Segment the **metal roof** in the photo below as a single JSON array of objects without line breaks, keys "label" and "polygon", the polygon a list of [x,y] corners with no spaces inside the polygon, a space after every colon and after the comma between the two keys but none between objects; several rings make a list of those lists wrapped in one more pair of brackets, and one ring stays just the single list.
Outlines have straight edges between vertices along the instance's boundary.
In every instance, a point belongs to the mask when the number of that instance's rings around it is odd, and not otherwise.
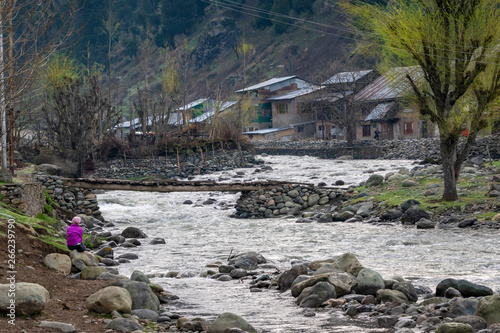
[{"label": "metal roof", "polygon": [[396,102],[393,102],[389,103],[382,103],[377,105],[370,113],[365,119],[365,121],[378,120],[380,120],[384,118],[384,117],[387,113],[392,107],[395,103]]},{"label": "metal roof", "polygon": [[355,101],[371,101],[393,99],[402,97],[409,92],[411,88],[406,78],[407,74],[411,76],[415,81],[422,77],[422,72],[418,66],[413,66],[411,67],[399,67],[391,69],[386,73],[375,80],[358,93],[355,97]]},{"label": "metal roof", "polygon": [[193,108],[193,107],[203,103],[209,99],[207,98],[201,98],[197,100],[187,104],[182,107],[179,108],[179,110],[187,110]]},{"label": "metal roof", "polygon": [[366,70],[362,71],[343,72],[336,74],[321,84],[324,85],[332,84],[345,83],[351,83],[356,81],[369,73],[373,71],[374,70]]},{"label": "metal roof", "polygon": [[285,127],[281,127],[265,129],[257,130],[248,132],[244,132],[242,133],[247,135],[250,134],[267,134],[281,131],[289,129],[293,129],[293,127],[292,126],[289,126]]},{"label": "metal roof", "polygon": [[[215,113],[215,105],[213,105],[210,110],[206,111],[201,115],[190,120],[191,123],[202,122],[206,120],[207,119],[212,118]],[[226,101],[220,106],[219,111],[220,112],[221,112],[238,103],[237,101]]]},{"label": "metal roof", "polygon": [[312,86],[314,87],[305,88],[294,91],[291,92],[283,95],[268,98],[265,100],[270,101],[287,100],[296,98],[305,95],[309,94],[313,92],[324,88],[325,87],[317,86]]},{"label": "metal roof", "polygon": [[295,75],[291,76],[275,78],[272,78],[268,80],[258,84],[239,90],[236,91],[237,93],[240,92],[250,91],[259,89],[265,87],[284,81],[297,77],[298,76]]}]

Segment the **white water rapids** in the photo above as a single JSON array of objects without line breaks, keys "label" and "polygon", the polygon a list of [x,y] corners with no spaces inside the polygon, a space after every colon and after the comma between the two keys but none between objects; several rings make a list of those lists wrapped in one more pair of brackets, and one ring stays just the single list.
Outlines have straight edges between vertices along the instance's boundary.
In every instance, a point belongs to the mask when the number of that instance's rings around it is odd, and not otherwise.
[{"label": "white water rapids", "polygon": [[[361,322],[373,320],[367,317],[356,321],[330,309],[318,309],[314,317],[304,317],[304,309],[296,305],[290,291],[283,293],[273,290],[251,293],[248,281],[222,282],[199,276],[200,272],[207,271],[206,265],[218,261],[225,263],[230,252],[234,254],[251,251],[262,254],[268,262],[282,271],[290,268],[292,260],[310,261],[329,258],[348,252],[355,254],[362,264],[378,272],[386,279],[397,275],[412,280],[414,284],[435,288],[438,282],[445,278],[465,279],[488,286],[498,293],[500,289],[500,263],[499,230],[464,230],[444,229],[418,230],[397,225],[381,226],[359,223],[319,223],[299,224],[293,219],[231,219],[232,208],[239,194],[198,192],[194,193],[164,193],[108,191],[97,196],[104,218],[116,225],[108,231],[118,233],[128,226],[138,227],[148,235],[148,239],[140,240],[143,245],[135,248],[115,248],[115,256],[128,252],[139,254],[139,259],[118,266],[121,275],[129,276],[136,269],[148,274],[178,271],[180,278],[155,278],[151,280],[181,298],[163,307],[190,318],[202,317],[210,321],[225,311],[239,314],[260,332],[284,333],[289,332],[390,332],[391,330],[374,328]],[[243,178],[233,178],[232,181],[266,179],[313,183],[324,182],[330,185],[340,179],[349,184],[357,184],[369,177],[368,169],[382,175],[403,167],[412,168],[412,161],[361,160],[347,161],[323,160],[311,157],[269,156],[262,157],[274,170],[253,174],[254,168],[233,170],[197,177],[203,179],[231,178],[238,171],[246,172]],[[151,238],[162,237],[167,241],[162,245],[149,245]],[[201,205],[208,198],[217,199],[214,205]],[[193,205],[182,204],[187,199],[194,201]],[[224,201],[230,209],[221,209]],[[264,269],[269,274],[274,269]]]}]

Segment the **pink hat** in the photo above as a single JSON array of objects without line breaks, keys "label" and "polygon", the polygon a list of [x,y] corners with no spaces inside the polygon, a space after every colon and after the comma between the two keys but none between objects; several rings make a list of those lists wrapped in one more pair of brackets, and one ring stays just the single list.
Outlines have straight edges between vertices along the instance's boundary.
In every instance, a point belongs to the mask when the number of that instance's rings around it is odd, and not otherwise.
[{"label": "pink hat", "polygon": [[81,223],[81,218],[77,216],[76,216],[72,219],[72,223],[79,224]]}]

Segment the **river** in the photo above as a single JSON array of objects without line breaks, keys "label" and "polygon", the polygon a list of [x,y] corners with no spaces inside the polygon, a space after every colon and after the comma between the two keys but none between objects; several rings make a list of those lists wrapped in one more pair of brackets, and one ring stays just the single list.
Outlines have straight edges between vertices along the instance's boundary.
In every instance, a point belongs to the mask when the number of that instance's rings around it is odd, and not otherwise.
[{"label": "river", "polygon": [[[207,270],[206,265],[219,261],[226,264],[228,255],[252,251],[262,254],[270,264],[282,271],[290,268],[292,260],[309,261],[329,258],[348,252],[355,254],[363,265],[378,272],[385,278],[400,276],[412,280],[414,284],[435,288],[438,282],[445,278],[464,279],[491,287],[496,293],[500,292],[500,249],[498,242],[500,230],[462,230],[446,229],[418,230],[395,224],[382,226],[358,223],[297,224],[294,219],[279,218],[271,219],[238,219],[230,218],[238,194],[216,192],[176,193],[162,193],[109,191],[97,196],[104,218],[116,225],[108,231],[116,234],[128,226],[137,226],[149,236],[140,242],[144,245],[134,248],[115,248],[115,256],[128,252],[139,254],[139,259],[118,266],[121,275],[129,276],[136,269],[148,274],[178,271],[180,278],[153,278],[152,282],[161,285],[181,299],[163,306],[168,310],[190,318],[201,317],[210,321],[223,312],[231,312],[242,316],[260,332],[282,333],[287,332],[392,332],[386,329],[374,328],[371,318],[363,317],[353,320],[332,309],[318,309],[313,317],[304,316],[305,309],[296,306],[289,291],[284,293],[273,290],[250,292],[248,283],[237,280],[226,282],[200,277],[200,273]],[[342,179],[347,186],[367,179],[372,171],[382,175],[403,167],[412,168],[413,160],[361,160],[347,161],[323,160],[311,157],[267,156],[261,158],[274,170],[254,173],[255,168],[224,171],[198,177],[223,181],[270,179],[313,183],[324,182],[329,185]],[[162,237],[167,241],[165,245],[148,245],[153,237]],[[214,204],[202,205],[209,197],[216,200]],[[271,274],[276,268],[262,269]],[[194,204],[182,204],[186,200],[191,200]]]}]

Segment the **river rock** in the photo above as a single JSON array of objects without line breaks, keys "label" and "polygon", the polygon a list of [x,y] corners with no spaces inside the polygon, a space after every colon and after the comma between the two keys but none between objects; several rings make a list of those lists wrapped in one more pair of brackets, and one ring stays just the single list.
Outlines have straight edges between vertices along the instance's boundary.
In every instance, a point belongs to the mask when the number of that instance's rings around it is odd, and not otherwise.
[{"label": "river rock", "polygon": [[145,329],[139,324],[135,321],[130,319],[124,318],[116,318],[118,319],[114,319],[108,323],[105,327],[107,329],[112,329],[118,331],[125,332],[129,332],[139,330],[141,331]]},{"label": "river rock", "polygon": [[130,280],[134,281],[138,281],[143,282],[148,284],[151,283],[149,278],[142,272],[141,271],[135,270],[131,275]]},{"label": "river rock", "polygon": [[112,247],[108,246],[106,246],[100,249],[96,252],[95,253],[96,256],[104,257],[113,258],[114,254]]},{"label": "river rock", "polygon": [[299,275],[306,275],[308,271],[307,266],[303,265],[296,265],[291,268],[291,269],[284,272],[278,277],[278,281],[277,282],[279,290],[283,292],[291,288],[292,284]]},{"label": "river rock", "polygon": [[395,290],[401,291],[406,297],[409,301],[414,302],[418,301],[418,296],[414,286],[411,283],[407,282],[398,282],[394,284],[392,289]]},{"label": "river rock", "polygon": [[348,273],[342,272],[331,272],[333,273],[328,273],[317,275],[312,276],[305,280],[301,282],[294,284],[291,291],[293,297],[298,297],[305,288],[311,287],[320,282],[325,282],[329,283],[335,287],[336,294],[342,296],[348,294],[357,285],[357,281],[355,277]]},{"label": "river rock", "polygon": [[248,270],[252,270],[257,268],[259,264],[267,263],[266,259],[261,255],[255,252],[251,251],[249,252],[236,255],[229,260],[228,265],[232,265],[236,268],[242,268]]},{"label": "river rock", "polygon": [[423,218],[421,218],[416,224],[416,228],[419,229],[434,229],[436,224],[436,223],[430,220]]},{"label": "river rock", "polygon": [[[15,283],[15,315],[31,315],[36,314],[45,309],[47,303],[49,302],[50,298],[49,292],[42,286],[38,284],[32,283],[18,282],[20,283]],[[9,313],[11,312],[9,308],[10,304],[9,290],[11,285],[9,284],[0,284],[0,312]]]},{"label": "river rock", "polygon": [[196,318],[190,319],[182,317],[183,318],[179,318],[175,326],[183,332],[206,332],[209,326],[205,319],[201,318]]},{"label": "river rock", "polygon": [[417,200],[414,199],[410,199],[401,204],[401,210],[404,212],[413,206],[419,206],[421,203]]},{"label": "river rock", "polygon": [[367,187],[378,186],[382,185],[383,181],[384,181],[384,177],[380,175],[376,174],[373,174],[366,180],[365,185]]},{"label": "river rock", "polygon": [[474,333],[474,331],[471,325],[462,323],[451,322],[449,323],[444,323],[438,326],[438,327],[435,332],[436,333]]},{"label": "river rock", "polygon": [[319,200],[320,200],[320,196],[318,194],[314,193],[315,194],[310,195],[307,200],[307,204],[310,208],[311,207],[318,204]]},{"label": "river rock", "polygon": [[147,238],[147,235],[142,231],[138,228],[134,227],[127,227],[122,231],[121,236],[123,236],[125,238]]},{"label": "river rock", "polygon": [[101,224],[101,221],[93,217],[88,215],[81,214],[79,215],[78,215],[81,219],[82,224],[85,225],[86,228],[91,229]]},{"label": "river rock", "polygon": [[136,309],[131,311],[131,314],[136,316],[140,319],[147,319],[151,321],[155,322],[158,320],[159,316],[159,314],[155,311],[148,309]]},{"label": "river rock", "polygon": [[476,297],[492,295],[493,293],[491,288],[473,283],[466,280],[458,280],[449,278],[442,281],[437,285],[436,290],[436,296],[444,296],[444,292],[450,287],[457,289],[464,297]]},{"label": "river rock", "polygon": [[500,323],[500,295],[496,294],[495,295],[487,296],[481,299],[478,304],[477,308],[474,315],[479,316],[486,320],[488,326],[496,323]]},{"label": "river rock", "polygon": [[399,209],[388,209],[381,214],[381,217],[383,220],[390,221],[396,220],[400,218],[403,214],[403,212]]},{"label": "river rock", "polygon": [[325,282],[317,282],[314,286],[304,289],[301,294],[297,300],[300,307],[316,308],[321,306],[327,300],[332,298],[336,298],[336,294],[334,286],[329,283]]},{"label": "river rock", "polygon": [[88,235],[83,241],[84,245],[88,248],[93,249],[97,248],[101,245],[102,241],[99,239],[97,235]]},{"label": "river rock", "polygon": [[360,294],[369,295],[367,294],[376,295],[378,289],[384,289],[385,285],[382,276],[378,273],[368,268],[364,268],[358,273],[357,278],[358,284],[356,287],[356,293]]},{"label": "river rock", "polygon": [[43,261],[43,262],[46,266],[50,268],[61,272],[65,275],[67,275],[71,272],[71,268],[72,264],[70,257],[68,255],[56,253],[52,253],[47,255],[46,255]]},{"label": "river rock", "polygon": [[49,175],[61,175],[62,169],[60,166],[53,164],[45,163],[37,166],[38,170],[39,170],[42,172],[44,172]]},{"label": "river rock", "polygon": [[404,303],[408,303],[408,299],[407,298],[402,292],[397,290],[383,289],[379,289],[376,293],[376,297],[379,302],[384,303],[389,302]]},{"label": "river rock", "polygon": [[231,271],[229,275],[230,275],[232,279],[239,279],[245,277],[247,275],[247,271],[243,269],[239,268],[235,268],[235,269]]},{"label": "river rock", "polygon": [[401,221],[405,223],[409,223],[414,224],[423,218],[428,219],[430,218],[429,214],[426,211],[419,207],[414,206],[405,211],[401,217]]},{"label": "river rock", "polygon": [[41,321],[39,325],[39,327],[54,329],[65,333],[69,333],[76,332],[76,330],[74,326],[70,324],[60,322],[52,321]]},{"label": "river rock", "polygon": [[210,326],[207,333],[225,333],[226,329],[233,328],[238,328],[249,333],[258,333],[256,329],[241,317],[235,314],[226,312],[218,316]]},{"label": "river rock", "polygon": [[70,257],[72,260],[77,259],[82,260],[86,266],[96,266],[99,264],[99,260],[91,253],[87,251],[81,252],[76,251],[78,250],[72,250],[70,253]]},{"label": "river rock", "polygon": [[455,318],[454,321],[459,323],[468,324],[473,327],[475,333],[476,332],[485,328],[488,326],[487,325],[486,321],[482,318],[478,316],[470,315],[466,315],[468,316],[463,316]]},{"label": "river rock", "polygon": [[101,266],[87,266],[82,269],[81,274],[81,279],[86,280],[94,280],[100,275],[103,273],[107,272],[106,268]]},{"label": "river rock", "polygon": [[456,297],[462,297],[461,293],[456,289],[452,287],[450,287],[445,290],[444,296],[449,299],[452,299]]},{"label": "river rock", "polygon": [[479,300],[472,298],[457,298],[459,299],[452,300],[449,309],[447,316],[452,317],[457,317],[469,315],[473,315],[477,308]]},{"label": "river rock", "polygon": [[160,302],[158,298],[147,284],[143,282],[127,280],[118,280],[111,283],[109,285],[120,287],[127,289],[130,294],[132,301],[132,309],[149,309],[154,311],[158,311]]},{"label": "river rock", "polygon": [[385,316],[381,316],[377,317],[377,323],[379,327],[384,328],[390,328],[394,326],[398,321],[399,318],[396,316],[389,316],[383,315]]},{"label": "river rock", "polygon": [[130,313],[132,309],[132,300],[129,292],[125,289],[120,287],[114,286],[109,286],[104,288],[89,296],[86,301],[86,306],[89,311],[93,311],[106,314],[116,310],[123,312]]},{"label": "river rock", "polygon": [[123,254],[118,256],[118,259],[127,259],[134,260],[139,258],[139,256],[137,254],[133,253],[125,253]]},{"label": "river rock", "polygon": [[166,244],[166,243],[165,239],[161,238],[157,237],[159,238],[155,238],[148,244],[153,245],[162,244]]}]

